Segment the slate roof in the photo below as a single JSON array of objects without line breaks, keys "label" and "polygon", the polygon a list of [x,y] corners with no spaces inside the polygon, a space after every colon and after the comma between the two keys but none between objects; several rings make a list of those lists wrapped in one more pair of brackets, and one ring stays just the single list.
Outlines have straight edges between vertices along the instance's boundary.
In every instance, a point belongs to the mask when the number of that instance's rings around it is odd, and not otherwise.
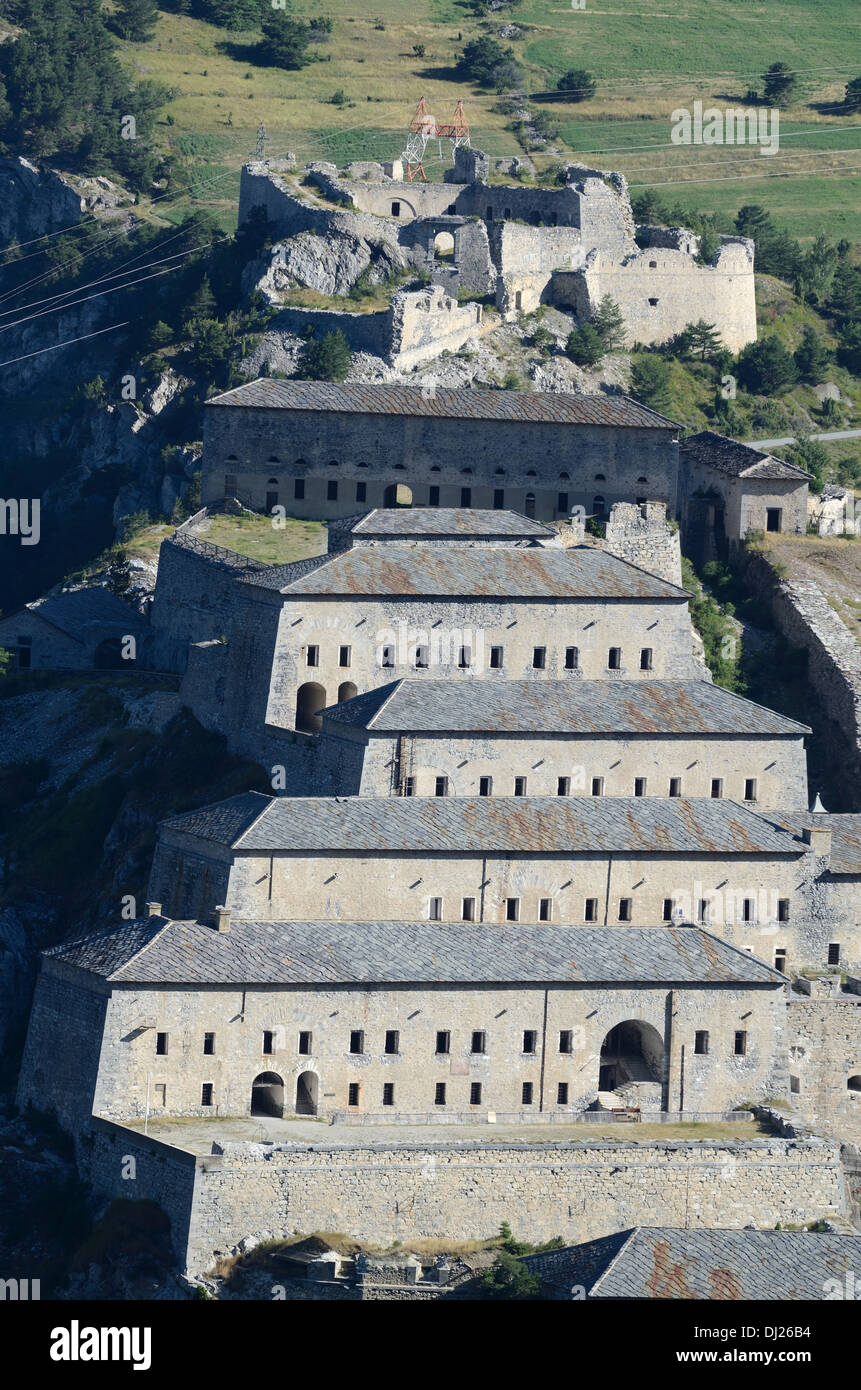
[{"label": "slate roof", "polygon": [[783,974],[698,927],[610,928],[392,922],[276,922],[234,921],[226,934],[203,923],[154,917],[123,924],[108,931],[51,948],[45,955],[109,981],[125,984],[259,985],[552,983],[697,984],[772,986],[786,983]]},{"label": "slate roof", "polygon": [[343,552],[270,569],[244,578],[241,582],[291,595],[329,595],[364,598],[422,596],[449,598],[484,598],[504,601],[513,598],[588,600],[678,600],[690,597],[685,590],[604,551],[586,545],[569,549],[453,546],[443,548],[415,544],[394,544],[383,547],[359,546]]},{"label": "slate roof", "polygon": [[345,529],[359,536],[448,537],[495,537],[549,539],[557,536],[551,528],[511,510],[485,510],[465,508],[410,508],[376,509],[346,525]]},{"label": "slate roof", "polygon": [[551,680],[537,682],[521,680],[456,682],[432,679],[413,678],[398,680],[321,711],[325,720],[380,732],[491,733],[666,735],[804,735],[810,729],[706,681],[605,681]]},{"label": "slate roof", "polygon": [[206,403],[206,409],[232,407],[319,411],[355,414],[375,414],[481,420],[679,430],[677,423],[622,394],[545,393],[463,388],[440,388],[426,398],[419,387],[397,384],[332,383],[261,378],[210,398]]},{"label": "slate roof", "polygon": [[25,610],[37,615],[76,641],[83,642],[107,629],[120,634],[140,632],[146,625],[145,621],[135,609],[105,588],[87,587],[37,599],[25,605]]},{"label": "slate roof", "polygon": [[822,1301],[824,1283],[833,1278],[843,1284],[846,1272],[857,1269],[861,1251],[861,1237],[828,1233],[638,1227],[563,1250],[525,1257],[522,1263],[545,1282],[570,1292],[573,1285],[582,1285],[589,1299],[799,1300]]},{"label": "slate roof", "polygon": [[259,793],[248,793],[165,820],[162,826],[246,852],[315,852],[496,853],[509,853],[758,854],[803,854],[810,849],[790,832],[734,802],[708,799],[555,797],[374,798],[368,797],[267,797]]},{"label": "slate roof", "polygon": [[830,861],[830,873],[840,875],[861,875],[861,813],[848,813],[840,814],[818,813],[797,817],[781,818],[780,823],[800,837],[803,827],[828,828],[832,829],[832,845]]},{"label": "slate roof", "polygon": [[705,430],[680,441],[680,453],[699,463],[731,476],[758,479],[794,479],[799,482],[813,478],[811,474],[771,455],[763,453],[753,447],[725,437],[711,431]]}]

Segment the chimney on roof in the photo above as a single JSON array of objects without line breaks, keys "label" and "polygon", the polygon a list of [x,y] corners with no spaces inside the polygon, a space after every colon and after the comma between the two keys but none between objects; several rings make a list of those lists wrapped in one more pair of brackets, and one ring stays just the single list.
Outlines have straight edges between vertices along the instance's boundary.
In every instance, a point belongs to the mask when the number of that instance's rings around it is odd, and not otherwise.
[{"label": "chimney on roof", "polygon": [[155,901],[150,901],[146,903],[146,915],[149,917],[162,915],[162,903]]},{"label": "chimney on roof", "polygon": [[222,933],[230,932],[231,910],[224,906],[215,906],[215,927],[217,932]]},{"label": "chimney on roof", "polygon": [[805,843],[809,844],[814,854],[818,856],[830,859],[832,843],[832,832],[831,827],[816,825],[803,828],[802,836]]}]

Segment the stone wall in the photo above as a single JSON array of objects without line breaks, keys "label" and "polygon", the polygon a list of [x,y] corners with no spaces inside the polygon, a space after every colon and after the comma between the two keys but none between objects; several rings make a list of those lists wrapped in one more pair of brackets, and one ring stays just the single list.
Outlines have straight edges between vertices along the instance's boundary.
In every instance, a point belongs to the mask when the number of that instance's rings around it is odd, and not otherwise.
[{"label": "stone wall", "polygon": [[828,805],[830,811],[859,809],[858,789],[861,784],[861,648],[818,586],[809,581],[779,579],[766,557],[755,553],[744,556],[744,579],[750,588],[767,602],[780,632],[793,646],[803,648],[808,654],[807,676],[816,701],[812,711],[813,722],[827,748],[836,786],[842,794],[843,807]]},{"label": "stone wall", "polygon": [[[171,1217],[174,1245],[189,1271],[203,1273],[251,1232],[263,1229],[284,1233],[340,1230],[367,1242],[383,1245],[417,1238],[486,1239],[507,1220],[516,1238],[538,1242],[560,1236],[567,1246],[641,1224],[709,1228],[800,1224],[844,1215],[847,1203],[838,1148],[834,1144],[773,1139],[744,1142],[656,1142],[633,1145],[603,1141],[575,1144],[440,1143],[435,1145],[331,1144],[259,1145],[219,1144],[211,1157],[198,1158],[103,1121],[95,1121],[86,1171],[98,1194],[156,1199]],[[122,1154],[135,1157],[136,1181],[124,1182],[120,1175]]]},{"label": "stone wall", "polygon": [[671,529],[667,522],[667,504],[648,501],[640,504],[620,502],[614,504],[607,519],[603,547],[607,551],[680,587],[682,583],[681,550],[678,528]]},{"label": "stone wall", "polygon": [[159,552],[158,575],[150,616],[153,634],[152,663],[156,669],[181,673],[185,671],[191,643],[210,642],[227,635],[237,577],[266,567],[236,553],[201,540],[180,528],[173,537],[164,540]]},{"label": "stone wall", "polygon": [[97,982],[83,980],[80,973],[58,963],[44,964],[37,982],[18,1082],[17,1103],[22,1107],[30,1103],[38,1109],[55,1110],[61,1125],[70,1132],[77,1133],[92,1113],[109,992]]},{"label": "stone wall", "polygon": [[[861,997],[844,995],[828,998],[801,998],[793,993],[788,1004],[786,1038],[789,1050],[791,1087],[790,1094],[794,1112],[821,1131],[857,1143],[861,1142]],[[854,1088],[847,1084],[854,1077]]]}]

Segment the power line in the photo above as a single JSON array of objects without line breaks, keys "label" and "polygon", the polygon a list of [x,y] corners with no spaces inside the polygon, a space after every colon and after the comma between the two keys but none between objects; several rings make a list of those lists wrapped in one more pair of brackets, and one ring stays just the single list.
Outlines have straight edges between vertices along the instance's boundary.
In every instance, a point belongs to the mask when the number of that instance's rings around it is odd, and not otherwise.
[{"label": "power line", "polygon": [[115,325],[50,346],[0,363],[0,368],[70,345],[128,326],[130,321]]}]

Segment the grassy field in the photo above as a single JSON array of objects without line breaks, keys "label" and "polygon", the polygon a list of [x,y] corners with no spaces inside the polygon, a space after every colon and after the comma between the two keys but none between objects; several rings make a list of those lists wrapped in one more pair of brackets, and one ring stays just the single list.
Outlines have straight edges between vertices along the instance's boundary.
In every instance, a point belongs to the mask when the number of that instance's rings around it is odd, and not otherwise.
[{"label": "grassy field", "polygon": [[[162,13],[152,42],[120,45],[135,73],[161,79],[178,90],[158,126],[161,140],[172,149],[188,190],[183,199],[166,198],[162,211],[172,218],[190,206],[210,205],[228,228],[235,214],[239,167],[254,151],[258,123],[266,124],[271,155],[291,149],[301,162],[316,159],[390,158],[399,155],[417,99],[424,94],[438,119],[448,118],[458,97],[464,98],[474,143],[495,158],[523,153],[494,94],[470,87],[454,70],[463,42],[513,21],[523,32],[511,42],[530,93],[544,90],[572,65],[586,66],[598,77],[597,95],[585,103],[545,105],[560,125],[559,151],[626,173],[634,187],[665,185],[667,197],[695,209],[734,212],[743,202],[760,201],[797,236],[848,235],[861,190],[860,123],[835,107],[859,65],[852,62],[853,41],[861,34],[861,17],[848,0],[779,0],[741,5],[738,0],[682,0],[681,10],[663,0],[587,0],[586,10],[573,10],[557,0],[525,0],[482,21],[472,17],[462,0],[380,0],[377,8],[359,15],[343,0],[318,5],[296,0],[292,10],[300,17],[321,11],[335,20],[331,42],[314,48],[320,59],[297,72],[261,67],[254,62],[258,33],[234,34],[181,15]],[[782,115],[780,151],[768,158],[749,148],[672,146],[669,114],[678,106],[739,104],[769,63],[782,60],[801,75],[797,102]],[[429,176],[439,178],[448,161],[430,147]],[[344,106],[331,103],[338,89],[348,98]],[[422,59],[412,55],[416,43],[426,46]]]}]

